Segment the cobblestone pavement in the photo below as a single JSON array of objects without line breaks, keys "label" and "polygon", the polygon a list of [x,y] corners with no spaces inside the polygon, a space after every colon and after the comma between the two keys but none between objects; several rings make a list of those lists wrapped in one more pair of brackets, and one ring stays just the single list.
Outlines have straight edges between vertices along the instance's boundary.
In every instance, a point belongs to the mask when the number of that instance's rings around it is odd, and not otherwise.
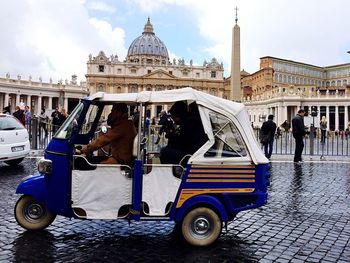
[{"label": "cobblestone pavement", "polygon": [[173,232],[174,223],[166,222],[129,223],[124,221],[94,221],[70,219],[58,217],[46,231],[36,232],[27,232],[17,225],[13,215],[14,206],[18,197],[15,193],[16,186],[24,175],[35,173],[36,159],[26,159],[23,164],[14,169],[0,163],[0,262],[274,262],[350,262],[350,164],[333,162],[308,162],[298,165],[287,162],[272,162],[272,180],[268,204],[262,208],[240,213],[234,222],[228,224],[228,229],[215,244],[208,248],[194,248],[187,245]]}]

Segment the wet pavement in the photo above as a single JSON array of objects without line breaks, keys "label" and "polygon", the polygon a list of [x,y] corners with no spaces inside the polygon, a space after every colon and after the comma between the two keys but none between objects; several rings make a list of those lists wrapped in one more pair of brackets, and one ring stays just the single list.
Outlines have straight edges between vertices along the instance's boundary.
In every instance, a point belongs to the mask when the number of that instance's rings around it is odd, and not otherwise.
[{"label": "wet pavement", "polygon": [[12,168],[0,162],[0,262],[274,262],[350,262],[350,163],[332,162],[306,162],[296,166],[290,162],[273,161],[268,204],[262,208],[239,213],[235,220],[229,224],[227,233],[224,232],[215,244],[207,248],[194,248],[185,244],[173,230],[174,224],[170,222],[132,222],[130,226],[127,221],[94,221],[69,219],[58,216],[51,226],[45,231],[29,232],[17,225],[13,215],[13,209],[18,197],[15,193],[16,186],[24,176],[35,173],[37,160],[27,158],[20,167]]}]

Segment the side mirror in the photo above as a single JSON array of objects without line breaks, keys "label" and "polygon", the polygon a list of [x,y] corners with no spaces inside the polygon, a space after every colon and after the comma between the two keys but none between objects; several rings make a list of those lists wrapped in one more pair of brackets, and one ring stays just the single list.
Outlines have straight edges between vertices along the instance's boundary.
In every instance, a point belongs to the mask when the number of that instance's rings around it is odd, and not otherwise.
[{"label": "side mirror", "polygon": [[107,127],[106,126],[102,126],[101,128],[101,132],[104,134],[108,133],[107,132]]}]

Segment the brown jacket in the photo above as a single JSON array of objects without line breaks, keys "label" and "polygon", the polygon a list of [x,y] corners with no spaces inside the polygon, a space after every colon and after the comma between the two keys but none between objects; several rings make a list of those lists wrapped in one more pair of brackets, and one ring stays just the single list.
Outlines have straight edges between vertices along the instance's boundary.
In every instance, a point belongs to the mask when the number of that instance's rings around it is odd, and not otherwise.
[{"label": "brown jacket", "polygon": [[94,140],[89,144],[83,147],[82,152],[88,154],[106,145],[110,144],[112,156],[100,163],[109,164],[124,164],[131,165],[133,157],[132,156],[133,142],[136,135],[136,130],[134,126],[132,121],[127,119],[123,119],[117,121],[106,133]]}]

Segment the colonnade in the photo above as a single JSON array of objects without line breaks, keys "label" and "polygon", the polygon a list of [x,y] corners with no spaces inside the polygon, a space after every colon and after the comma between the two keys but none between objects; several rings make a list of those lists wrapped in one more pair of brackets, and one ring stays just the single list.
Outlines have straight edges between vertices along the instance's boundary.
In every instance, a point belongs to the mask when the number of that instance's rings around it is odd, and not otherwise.
[{"label": "colonnade", "polygon": [[[349,121],[350,123],[349,114],[349,105],[322,105],[317,107],[317,115],[314,120],[316,128],[318,127],[322,116],[325,116],[327,120],[327,130],[331,130],[336,131],[345,130],[348,126]],[[292,117],[295,115],[300,108],[306,108],[299,105],[292,105],[288,106],[280,106],[268,107],[266,115],[271,114],[275,116],[274,120],[278,126],[279,125],[284,122],[283,121],[287,120],[290,122]],[[308,116],[311,116],[311,106],[308,106]],[[331,111],[331,107],[335,107]]]},{"label": "colonnade", "polygon": [[0,111],[2,112],[5,106],[10,106],[11,112],[12,114],[14,111],[16,106],[20,106],[23,109],[27,104],[30,108],[32,114],[39,115],[42,108],[49,110],[53,109],[57,107],[62,108],[62,107],[68,110],[68,97],[64,97],[62,102],[59,97],[44,96],[38,95],[21,94],[7,93],[0,93]]}]

